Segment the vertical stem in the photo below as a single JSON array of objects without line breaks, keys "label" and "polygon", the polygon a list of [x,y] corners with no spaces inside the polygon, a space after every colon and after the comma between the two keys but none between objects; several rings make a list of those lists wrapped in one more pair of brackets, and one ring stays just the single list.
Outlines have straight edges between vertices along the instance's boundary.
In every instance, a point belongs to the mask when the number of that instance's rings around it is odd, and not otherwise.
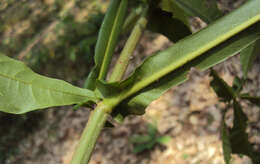
[{"label": "vertical stem", "polygon": [[125,72],[127,68],[129,61],[138,42],[147,24],[147,20],[146,16],[147,8],[145,8],[141,16],[134,27],[133,31],[131,32],[130,36],[127,41],[125,46],[122,51],[119,57],[112,73],[109,80],[112,82],[118,81],[122,79]]},{"label": "vertical stem", "polygon": [[136,8],[132,9],[132,10],[128,16],[127,17],[122,27],[122,33],[125,33],[132,29],[132,28],[138,19],[138,18],[141,14],[143,9],[143,6],[139,6]]},{"label": "vertical stem", "polygon": [[105,103],[100,103],[95,109],[91,114],[89,118],[88,122],[85,128],[75,151],[72,159],[71,164],[87,164],[90,159],[92,152],[93,151],[98,137],[106,121],[107,117],[107,111],[111,111],[110,106],[103,104]]}]

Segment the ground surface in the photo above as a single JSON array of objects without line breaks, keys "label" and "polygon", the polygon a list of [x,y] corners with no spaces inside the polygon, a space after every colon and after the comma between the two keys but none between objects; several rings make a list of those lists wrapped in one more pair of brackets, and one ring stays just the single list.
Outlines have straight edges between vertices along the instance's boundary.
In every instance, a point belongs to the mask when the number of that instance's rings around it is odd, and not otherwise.
[{"label": "ground surface", "polygon": [[[209,85],[211,79],[208,72],[200,72],[197,70],[192,70],[190,74],[190,79],[185,83],[171,89],[167,92],[159,99],[153,102],[146,110],[146,115],[135,117],[128,117],[123,124],[111,129],[108,128],[104,129],[99,139],[94,153],[90,162],[92,164],[183,164],[224,164],[221,143],[219,135],[219,129],[221,121],[221,112],[225,106],[224,104],[219,102],[214,92]],[[43,112],[37,112],[22,116],[13,116],[0,113],[0,164],[59,164],[61,163],[68,164],[81,133],[87,121],[89,110],[83,108],[76,111],[71,110],[71,107],[62,107],[57,110],[53,109],[49,109]],[[129,141],[131,136],[139,134],[147,134],[147,124],[156,120],[159,135],[166,135],[171,137],[171,141],[164,146],[157,144],[153,148],[138,154],[133,154],[133,144]],[[140,45],[135,53],[135,57],[132,62],[138,64],[146,56],[156,51],[164,49],[172,44],[166,38],[146,32],[142,40]],[[78,85],[82,85],[86,73],[70,62],[66,70],[60,69],[56,72],[48,72],[53,66],[49,68],[46,66],[38,72],[65,79]],[[259,133],[260,125],[259,121],[260,117],[260,108],[243,102],[244,111],[249,115],[249,130],[250,142],[260,145],[260,137]],[[215,67],[215,68],[224,79],[231,84],[235,75],[241,76],[239,61],[238,55]],[[260,58],[258,57],[252,70],[249,75],[250,80],[245,90],[255,95],[260,96]],[[222,5],[223,10],[229,11],[239,5],[240,0],[230,4],[223,0]],[[241,159],[235,156],[233,164],[250,164],[250,160],[245,157]],[[228,118],[227,122],[232,123],[232,113],[228,113]],[[70,77],[73,73],[75,77],[80,76],[80,81]],[[11,48],[5,51],[9,52]]]}]

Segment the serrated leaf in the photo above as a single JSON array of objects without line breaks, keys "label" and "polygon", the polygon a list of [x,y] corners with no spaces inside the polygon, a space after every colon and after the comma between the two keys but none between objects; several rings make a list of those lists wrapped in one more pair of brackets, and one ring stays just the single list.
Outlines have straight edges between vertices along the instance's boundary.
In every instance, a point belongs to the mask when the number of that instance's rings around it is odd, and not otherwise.
[{"label": "serrated leaf", "polygon": [[230,140],[229,132],[226,124],[224,120],[222,121],[221,134],[222,145],[224,158],[226,164],[230,164],[231,157],[232,151]]},{"label": "serrated leaf", "polygon": [[222,101],[229,102],[233,99],[236,98],[235,92],[234,92],[233,88],[230,87],[222,78],[218,76],[217,72],[216,72],[213,70],[212,69],[210,74],[213,78],[211,82],[210,83],[211,86],[214,90],[217,95]]},{"label": "serrated leaf", "polygon": [[97,102],[98,100],[92,91],[76,87],[64,81],[50,78],[35,73],[23,63],[10,58],[0,53],[0,89],[1,93],[0,98],[0,111],[10,113],[16,114],[20,114],[44,108],[57,106],[61,106],[75,104],[88,101]]},{"label": "serrated leaf", "polygon": [[130,114],[136,114],[140,115],[145,113],[145,108],[154,100],[158,98],[166,91],[170,88],[174,86],[178,85],[186,81],[189,70],[194,67],[202,71],[206,70],[211,67],[217,64],[222,62],[228,58],[240,52],[244,48],[253,43],[260,37],[260,24],[253,26],[247,30],[232,38],[211,50],[196,59],[191,61],[182,67],[174,71],[163,78],[143,89],[119,104],[112,114],[117,120],[119,122],[126,116]]},{"label": "serrated leaf", "polygon": [[123,24],[127,9],[128,0],[112,0],[105,16],[99,32],[97,43],[95,49],[95,66],[92,70],[87,79],[84,85],[85,88],[89,89],[94,90],[96,85],[96,79],[98,79],[105,80],[106,76],[112,56],[113,53],[115,49],[121,29]]},{"label": "serrated leaf", "polygon": [[174,17],[182,21],[187,24],[189,16],[190,17],[198,17],[200,18],[207,23],[210,23],[216,20],[222,16],[223,15],[217,6],[216,0],[168,0],[162,0],[161,3],[161,8],[166,11],[171,12],[172,12]]},{"label": "serrated leaf", "polygon": [[246,79],[247,77],[248,72],[252,66],[255,59],[258,54],[260,54],[260,39],[253,44],[249,46],[240,53],[240,61],[242,69],[243,74],[243,78]]},{"label": "serrated leaf", "polygon": [[260,106],[260,97],[257,97],[251,96],[247,94],[243,94],[239,96],[241,97],[239,98],[247,100],[254,104],[258,106]]},{"label": "serrated leaf", "polygon": [[149,12],[149,20],[147,28],[153,32],[159,33],[165,36],[170,40],[173,42],[176,42],[181,39],[191,34],[190,29],[184,23],[177,19],[172,18],[172,14],[159,9],[155,9]]}]

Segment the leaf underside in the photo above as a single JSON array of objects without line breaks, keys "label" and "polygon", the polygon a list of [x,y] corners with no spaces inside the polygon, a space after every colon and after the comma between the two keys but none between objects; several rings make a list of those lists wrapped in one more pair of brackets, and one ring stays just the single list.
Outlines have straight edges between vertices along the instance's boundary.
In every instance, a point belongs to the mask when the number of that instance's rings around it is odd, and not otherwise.
[{"label": "leaf underside", "polygon": [[10,58],[0,53],[0,111],[10,113],[16,114],[20,114],[44,108],[57,106],[61,106],[75,104],[87,101],[97,102],[98,101],[96,97],[93,92],[86,89],[82,89],[74,86],[64,81],[50,78],[40,75],[34,72],[23,63]]}]

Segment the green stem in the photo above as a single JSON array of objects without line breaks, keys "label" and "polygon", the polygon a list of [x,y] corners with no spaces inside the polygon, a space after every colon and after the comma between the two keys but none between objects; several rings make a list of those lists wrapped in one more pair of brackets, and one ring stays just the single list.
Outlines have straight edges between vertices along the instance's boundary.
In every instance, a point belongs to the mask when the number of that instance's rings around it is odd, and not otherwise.
[{"label": "green stem", "polygon": [[134,51],[138,42],[139,42],[141,36],[147,24],[147,17],[146,19],[147,8],[145,8],[141,16],[134,27],[133,31],[132,31],[130,36],[127,41],[124,48],[121,53],[112,73],[109,80],[110,80],[110,82],[120,81],[123,77],[126,70],[132,54],[133,54]]},{"label": "green stem", "polygon": [[141,14],[143,9],[143,6],[139,6],[136,8],[132,9],[132,10],[128,16],[127,17],[123,25],[122,29],[122,33],[125,33],[132,29],[132,28],[138,19],[138,18]]},{"label": "green stem", "polygon": [[71,162],[71,164],[87,164],[90,159],[92,152],[93,151],[98,137],[106,121],[108,114],[107,114],[111,107],[110,106],[103,103],[100,103],[95,109],[91,114],[89,118],[88,122],[85,128],[78,144],[75,152],[74,153],[73,158]]}]

